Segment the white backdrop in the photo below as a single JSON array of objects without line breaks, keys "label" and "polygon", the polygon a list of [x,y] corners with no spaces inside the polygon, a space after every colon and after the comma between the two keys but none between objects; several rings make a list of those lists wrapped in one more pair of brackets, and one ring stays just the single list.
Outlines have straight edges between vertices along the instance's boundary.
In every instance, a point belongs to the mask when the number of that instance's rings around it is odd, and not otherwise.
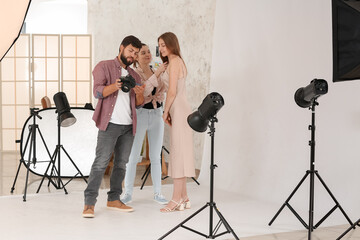
[{"label": "white backdrop", "polygon": [[[310,132],[307,128],[311,121],[311,111],[298,107],[294,100],[294,93],[298,88],[307,86],[313,78],[322,78],[328,81],[330,92],[318,99],[320,104],[316,109],[316,168],[344,209],[353,216],[360,216],[358,179],[360,168],[360,103],[359,99],[360,81],[332,83],[332,41],[331,0],[260,0],[256,1],[234,0],[217,1],[213,45],[213,54],[210,90],[219,92],[225,98],[225,104],[218,114],[219,122],[216,126],[215,141],[215,163],[220,167],[215,170],[215,187],[250,196],[282,204],[309,168],[310,150],[308,143],[310,139]],[[208,184],[210,149],[210,137],[206,137],[200,180],[203,184]],[[332,201],[317,180],[315,195],[315,207],[333,205]],[[307,180],[294,199],[295,204],[303,205],[302,209],[308,209],[308,191],[309,183]]]}]

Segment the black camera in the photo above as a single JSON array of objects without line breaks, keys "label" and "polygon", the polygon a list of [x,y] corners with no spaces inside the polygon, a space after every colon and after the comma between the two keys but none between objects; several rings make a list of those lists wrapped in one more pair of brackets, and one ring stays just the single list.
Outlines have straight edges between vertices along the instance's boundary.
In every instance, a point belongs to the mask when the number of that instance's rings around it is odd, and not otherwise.
[{"label": "black camera", "polygon": [[125,76],[121,77],[120,78],[120,82],[122,82],[121,90],[124,92],[128,92],[133,88],[136,86],[136,82],[134,78],[130,75]]}]

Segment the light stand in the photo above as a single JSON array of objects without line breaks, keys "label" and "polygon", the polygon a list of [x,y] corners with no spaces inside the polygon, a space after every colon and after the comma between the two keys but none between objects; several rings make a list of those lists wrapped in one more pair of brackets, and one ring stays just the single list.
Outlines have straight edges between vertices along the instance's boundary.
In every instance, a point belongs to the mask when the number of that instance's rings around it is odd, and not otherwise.
[{"label": "light stand", "polygon": [[[11,193],[13,193],[17,179],[20,169],[22,163],[26,166],[27,170],[26,178],[25,183],[25,188],[23,198],[24,203],[26,200],[27,189],[29,173],[30,169],[30,164],[33,163],[35,168],[35,164],[41,161],[37,161],[36,152],[36,131],[38,131],[44,145],[49,156],[50,161],[50,163],[52,158],[49,151],[42,134],[39,127],[36,123],[36,117],[40,119],[42,119],[42,117],[38,115],[38,108],[30,108],[30,113],[33,119],[33,124],[29,125],[29,131],[25,145],[24,149],[21,152],[21,157],[20,161],[14,181],[11,189]],[[30,143],[28,155],[28,162],[25,161],[24,158],[29,141],[30,139]],[[20,150],[22,150],[22,144],[21,140],[17,140],[16,143],[21,143]],[[55,172],[58,169],[54,169]],[[66,189],[64,188],[64,189],[66,193]]]},{"label": "light stand", "polygon": [[[63,92],[59,92],[54,95],[53,99],[56,106],[56,113],[58,113],[57,121],[58,133],[58,142],[54,152],[52,156],[52,160],[49,164],[39,186],[37,191],[38,193],[46,176],[49,181],[48,186],[52,183],[56,189],[64,188],[72,179],[76,177],[80,174],[83,179],[87,184],[87,181],[79,169],[74,162],[61,143],[61,127],[67,127],[72,125],[76,122],[76,118],[74,116],[70,111],[71,109],[65,93]],[[62,149],[78,172],[65,184],[62,183],[61,178],[61,151]],[[52,164],[50,175],[47,175],[49,169]],[[57,182],[52,180],[52,177],[57,178]],[[56,159],[58,167],[56,172]]]},{"label": "light stand", "polygon": [[[60,115],[59,115],[57,120],[58,132],[58,143],[54,152],[51,158],[52,160],[47,167],[47,168],[44,175],[38,188],[37,193],[39,192],[45,177],[49,180],[48,186],[49,186],[51,182],[55,188],[58,189],[64,188],[66,195],[67,193],[65,186],[72,180],[79,175],[83,178],[86,183],[88,183],[86,179],[70,156],[65,149],[61,143],[61,128]],[[64,184],[62,183],[61,178],[61,150],[63,150],[66,155],[69,159],[78,172],[72,177]],[[52,164],[52,166],[50,175],[47,175],[49,169]],[[57,178],[57,181],[53,181],[52,178]],[[56,166],[56,160],[57,162],[57,169]]]},{"label": "light stand", "polygon": [[355,229],[356,226],[360,226],[359,223],[360,223],[360,219],[359,219],[351,226],[343,233],[341,233],[343,234],[339,236],[336,240],[339,240],[347,234],[351,229]]},{"label": "light stand", "polygon": [[[338,208],[339,208],[342,213],[350,224],[351,225],[353,224],[345,212],[323,180],[320,176],[317,170],[315,170],[315,107],[318,103],[315,97],[311,102],[311,107],[308,108],[312,111],[312,121],[310,126],[309,124],[309,130],[311,130],[311,141],[308,142],[311,148],[310,161],[310,170],[307,170],[305,176],[301,180],[287,199],[272,219],[269,224],[270,226],[285,207],[286,205],[291,211],[298,219],[308,231],[308,240],[311,240],[311,232],[315,229],[320,226],[323,221]],[[315,176],[317,177],[323,186],[336,204],[318,223],[314,225],[314,184]],[[309,222],[307,225],[305,222],[289,203],[289,202],[293,196],[308,176],[310,176],[310,186],[309,209]]]},{"label": "light stand", "polygon": [[[201,208],[182,222],[168,232],[166,234],[159,238],[159,240],[163,239],[174,231],[180,227],[182,227],[186,229],[202,236],[206,238],[214,239],[218,237],[227,233],[232,233],[236,240],[240,240],[239,239],[233,230],[224,217],[220,212],[216,206],[213,195],[214,195],[214,169],[218,166],[214,162],[214,136],[215,130],[214,123],[218,121],[216,117],[211,117],[210,120],[211,123],[209,127],[211,132],[207,133],[211,136],[211,150],[210,183],[210,202],[207,203]],[[184,225],[187,222],[202,211],[208,207],[210,207],[209,229],[209,234],[207,235],[191,228]],[[213,227],[213,213],[214,209],[220,219],[214,229]],[[217,233],[223,223],[227,231],[217,234]]]}]

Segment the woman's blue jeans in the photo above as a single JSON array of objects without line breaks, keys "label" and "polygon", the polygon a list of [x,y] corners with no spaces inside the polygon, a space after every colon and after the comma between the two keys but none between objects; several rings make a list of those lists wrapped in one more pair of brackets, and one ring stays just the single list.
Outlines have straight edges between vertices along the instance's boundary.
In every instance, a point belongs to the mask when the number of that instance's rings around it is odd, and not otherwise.
[{"label": "woman's blue jeans", "polygon": [[134,183],[136,172],[137,163],[142,160],[140,156],[144,138],[147,131],[147,135],[149,144],[149,154],[151,165],[151,175],[153,186],[154,194],[161,194],[161,153],[163,141],[164,127],[164,123],[162,117],[163,111],[162,107],[155,109],[147,109],[143,108],[137,109],[137,129],[132,148],[129,159],[129,161],[126,166],[125,186],[125,194],[132,195]]}]

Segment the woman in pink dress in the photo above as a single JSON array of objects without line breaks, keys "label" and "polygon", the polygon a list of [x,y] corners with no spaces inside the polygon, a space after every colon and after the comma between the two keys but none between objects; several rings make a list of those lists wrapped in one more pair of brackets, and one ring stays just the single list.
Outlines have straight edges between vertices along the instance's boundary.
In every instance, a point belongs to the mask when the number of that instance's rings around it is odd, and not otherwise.
[{"label": "woman in pink dress", "polygon": [[188,115],[191,114],[191,109],[186,96],[186,84],[187,70],[180,53],[180,47],[176,35],[170,32],[166,32],[159,37],[158,41],[160,53],[163,62],[168,62],[168,67],[164,74],[167,77],[164,84],[168,84],[168,89],[163,116],[164,122],[170,126],[170,151],[169,174],[173,179],[174,186],[172,199],[165,207],[160,210],[162,212],[171,212],[177,210],[182,210],[185,208],[190,208],[190,202],[187,194],[186,181],[186,177],[195,177],[195,173],[193,147],[193,133],[187,122]]}]

